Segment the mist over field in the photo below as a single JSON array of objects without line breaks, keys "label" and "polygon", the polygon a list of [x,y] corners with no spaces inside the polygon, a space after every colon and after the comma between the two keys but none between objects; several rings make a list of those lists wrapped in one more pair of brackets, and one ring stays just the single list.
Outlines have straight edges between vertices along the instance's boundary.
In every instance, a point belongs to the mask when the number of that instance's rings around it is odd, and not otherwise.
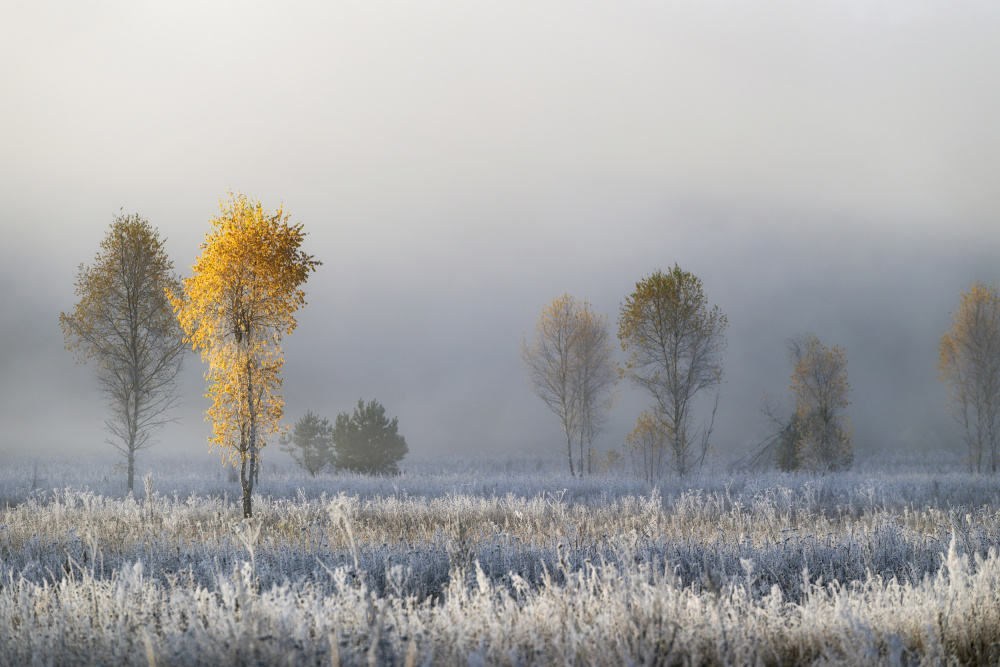
[{"label": "mist over field", "polygon": [[[978,285],[958,321],[952,316],[972,282],[1000,279],[1000,8],[983,0],[717,0],[565,1],[171,2],[12,0],[0,6],[0,664],[390,664],[732,664],[1000,664],[1000,499],[996,415],[1000,294]],[[74,283],[117,217],[135,214],[155,226],[181,279],[196,274],[174,312],[147,298],[139,334],[182,328],[211,339],[219,384],[207,389],[205,363],[190,353],[177,387],[181,403],[132,467],[106,440],[109,409],[90,366],[75,363],[62,338],[119,318],[74,314]],[[657,286],[706,297],[728,319],[701,317],[699,358],[686,386],[716,387],[718,332],[726,330],[716,426],[704,448],[697,431],[713,397],[702,392],[689,430],[677,397],[652,380],[645,394],[624,382],[584,472],[584,444],[601,412],[606,381],[627,358],[616,337],[621,308],[629,353],[659,335],[632,293],[657,271]],[[124,422],[155,423],[173,394],[132,391],[173,377],[169,340],[102,367]],[[271,428],[269,333],[277,323],[246,307],[254,288],[289,297],[304,274],[307,301],[283,347],[284,425],[297,427],[256,456],[257,434]],[[544,309],[567,293],[610,321],[611,337],[577,300],[559,301],[572,355],[521,346]],[[952,394],[982,399],[966,444],[935,366],[945,330],[943,370]],[[296,230],[253,220],[238,192],[303,224],[305,251],[323,264],[313,274]],[[244,466],[222,468],[204,415],[218,386],[220,435]],[[522,354],[535,382],[561,372],[563,424],[527,382]],[[130,217],[129,247],[158,250],[156,235]],[[229,236],[202,247],[224,200]],[[114,280],[161,286],[164,272],[140,271]],[[119,428],[123,452],[142,442],[142,429]],[[96,278],[101,306],[117,298]],[[668,319],[681,308],[657,291]],[[206,318],[224,300],[232,312]]]},{"label": "mist over field", "polygon": [[[268,5],[173,3],[167,8],[106,1],[77,7],[55,2],[8,3],[0,12],[0,123],[5,129],[0,161],[0,313],[0,452],[104,452],[104,407],[89,372],[65,352],[56,317],[72,307],[76,266],[91,261],[114,213],[139,213],[159,229],[180,274],[186,276],[227,187],[245,193],[305,224],[306,250],[325,263],[306,285],[309,303],[285,346],[284,392],[289,423],[309,409],[331,418],[360,399],[378,398],[399,421],[413,457],[448,452],[559,451],[560,426],[526,384],[516,349],[543,306],[566,291],[616,320],[620,303],[641,278],[677,263],[703,280],[708,298],[730,318],[714,445],[726,456],[740,454],[768,433],[759,411],[763,394],[786,395],[790,370],[783,341],[808,331],[847,350],[853,404],[849,409],[858,451],[953,450],[958,442],[934,368],[937,342],[968,282],[995,279],[1000,207],[994,188],[1000,169],[1000,17],[989,3],[829,2],[507,3],[497,6],[450,2]],[[185,371],[179,420],[160,433],[163,453],[202,453],[209,433],[201,363],[192,354]],[[597,447],[618,447],[648,400],[625,385]]]}]

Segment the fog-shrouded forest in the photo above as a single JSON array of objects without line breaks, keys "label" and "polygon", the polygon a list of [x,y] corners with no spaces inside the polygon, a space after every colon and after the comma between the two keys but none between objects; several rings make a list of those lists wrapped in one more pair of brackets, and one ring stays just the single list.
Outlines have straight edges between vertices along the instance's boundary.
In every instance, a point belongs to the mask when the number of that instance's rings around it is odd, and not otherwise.
[{"label": "fog-shrouded forest", "polygon": [[48,0],[0,6],[0,442],[0,665],[149,664],[1000,665],[1000,209],[1000,12],[988,2],[853,0],[713,2],[375,2],[63,3]]}]

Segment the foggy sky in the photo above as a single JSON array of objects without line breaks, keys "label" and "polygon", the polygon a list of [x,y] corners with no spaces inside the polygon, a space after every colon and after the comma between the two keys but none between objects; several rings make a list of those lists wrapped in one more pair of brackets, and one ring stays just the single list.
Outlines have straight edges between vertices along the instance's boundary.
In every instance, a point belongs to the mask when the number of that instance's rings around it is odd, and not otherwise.
[{"label": "foggy sky", "polygon": [[[75,3],[7,2],[0,10],[0,219],[4,240],[0,252],[0,452],[110,451],[102,427],[105,409],[90,371],[64,350],[57,315],[72,308],[77,265],[90,262],[118,209],[142,215],[160,230],[179,272],[186,277],[227,187],[287,210],[308,234],[304,248],[324,263],[306,284],[308,303],[285,346],[284,392],[289,423],[309,409],[332,419],[360,399],[377,398],[398,421],[412,453],[560,451],[559,422],[530,391],[521,369],[517,345],[546,303],[567,291],[616,321],[619,305],[643,276],[678,265],[702,278],[708,296],[730,319],[715,443],[723,452],[739,452],[768,433],[759,411],[763,395],[786,396],[790,369],[783,341],[806,332],[847,349],[855,443],[868,450],[955,446],[956,436],[935,371],[936,345],[962,290],[974,279],[997,279],[1000,209],[1000,15],[988,2],[618,2]],[[202,363],[191,354],[184,376],[185,405],[160,436],[162,451],[202,452],[209,434]],[[618,446],[649,400],[626,385],[598,446]]]}]

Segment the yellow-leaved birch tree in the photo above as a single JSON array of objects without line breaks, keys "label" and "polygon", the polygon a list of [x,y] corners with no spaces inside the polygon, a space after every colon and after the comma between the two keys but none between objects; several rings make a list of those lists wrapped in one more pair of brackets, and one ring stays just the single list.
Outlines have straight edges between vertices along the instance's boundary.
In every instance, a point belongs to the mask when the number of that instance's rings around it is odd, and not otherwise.
[{"label": "yellow-leaved birch tree", "polygon": [[939,360],[937,366],[940,378],[950,392],[950,406],[957,421],[962,425],[967,448],[970,471],[979,472],[989,469],[996,474],[1000,460],[1000,363],[1000,290],[994,282],[987,284],[977,280],[964,292],[960,294],[960,307],[955,313],[953,326],[944,333],[939,345]]},{"label": "yellow-leaved birch tree", "polygon": [[846,413],[851,388],[848,382],[846,353],[839,347],[828,348],[812,333],[790,342],[789,347],[793,365],[790,388],[794,395],[796,409],[795,418],[788,424],[796,431],[795,466],[814,471],[839,471],[849,469],[853,462],[852,433]]},{"label": "yellow-leaved birch tree", "polygon": [[725,333],[728,323],[718,306],[709,307],[700,279],[676,265],[668,272],[657,271],[636,284],[636,289],[621,305],[618,334],[622,349],[628,356],[623,372],[636,386],[649,392],[655,401],[652,413],[657,419],[641,421],[637,429],[650,428],[653,424],[663,428],[671,450],[669,464],[681,477],[702,464],[707,456],[715,409],[697,437],[692,426],[692,408],[699,393],[716,387],[721,383],[723,371],[721,356],[725,349]]},{"label": "yellow-leaved birch tree", "polygon": [[91,267],[80,265],[75,292],[79,299],[72,312],[60,314],[59,319],[67,345],[80,361],[92,362],[100,391],[108,398],[111,413],[105,423],[110,434],[109,440],[126,458],[128,491],[133,490],[137,452],[153,444],[152,434],[172,419],[168,413],[177,403],[176,381],[181,371],[186,348],[181,331],[164,290],[177,289],[179,283],[157,230],[137,214],[116,216]]},{"label": "yellow-leaved birch tree", "polygon": [[202,253],[192,268],[193,275],[183,281],[183,293],[169,295],[187,339],[209,365],[206,376],[210,383],[207,396],[214,401],[206,414],[213,424],[212,446],[219,447],[224,463],[240,467],[244,517],[252,517],[251,497],[267,435],[276,433],[284,409],[281,395],[282,337],[295,329],[295,311],[306,303],[302,285],[320,263],[300,250],[304,235],[301,224],[289,224],[290,217],[280,207],[273,213],[264,210],[259,201],[231,192],[229,202],[220,202],[221,214],[211,219],[212,228],[202,246]]}]

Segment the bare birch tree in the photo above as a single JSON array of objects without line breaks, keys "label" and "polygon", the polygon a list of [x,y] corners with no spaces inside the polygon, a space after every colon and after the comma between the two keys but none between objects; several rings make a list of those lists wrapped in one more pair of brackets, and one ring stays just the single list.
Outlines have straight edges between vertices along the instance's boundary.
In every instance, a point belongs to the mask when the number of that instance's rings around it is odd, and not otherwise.
[{"label": "bare birch tree", "polygon": [[185,348],[183,333],[164,290],[179,288],[179,283],[156,230],[136,214],[118,214],[112,223],[92,266],[80,265],[74,293],[79,299],[72,313],[61,313],[59,318],[68,349],[82,362],[92,361],[100,390],[109,400],[110,414],[105,423],[110,434],[109,442],[127,458],[127,489],[133,490],[136,452],[153,444],[152,435],[171,419],[168,412],[177,402],[176,380],[181,370]]},{"label": "bare birch tree", "polygon": [[656,402],[654,409],[670,443],[673,469],[682,476],[704,463],[709,447],[709,437],[714,419],[715,408],[709,421],[695,431],[692,422],[694,400],[699,394],[720,385],[723,372],[721,358],[725,345],[726,318],[716,306],[709,308],[700,280],[676,265],[668,274],[658,271],[638,283],[634,292],[621,306],[618,335],[623,350],[629,355],[623,373],[637,386],[649,392]]},{"label": "bare birch tree", "polygon": [[954,316],[953,327],[943,334],[939,347],[939,360],[937,366],[939,376],[951,392],[950,405],[955,418],[963,428],[963,436],[967,448],[970,471],[981,472],[987,468],[996,474],[998,467],[998,446],[1000,442],[1000,291],[994,282],[987,284],[977,280],[960,297],[960,305]]},{"label": "bare birch tree", "polygon": [[606,422],[607,415],[615,400],[614,390],[619,378],[619,369],[614,357],[614,348],[606,316],[593,314],[587,301],[578,304],[577,317],[577,344],[575,349],[576,389],[580,415],[580,429],[578,434],[579,452],[579,469],[582,477],[585,461],[588,474],[592,474],[594,465],[593,444]]},{"label": "bare birch tree", "polygon": [[[554,300],[541,314],[536,323],[535,336],[530,343],[522,336],[521,355],[529,381],[536,393],[560,419],[564,432],[571,475],[593,472],[592,446],[603,425],[614,398],[614,388],[618,379],[618,369],[613,357],[613,350],[606,317],[594,314],[589,304],[565,294]],[[579,460],[574,467],[574,444],[578,448]]]}]

